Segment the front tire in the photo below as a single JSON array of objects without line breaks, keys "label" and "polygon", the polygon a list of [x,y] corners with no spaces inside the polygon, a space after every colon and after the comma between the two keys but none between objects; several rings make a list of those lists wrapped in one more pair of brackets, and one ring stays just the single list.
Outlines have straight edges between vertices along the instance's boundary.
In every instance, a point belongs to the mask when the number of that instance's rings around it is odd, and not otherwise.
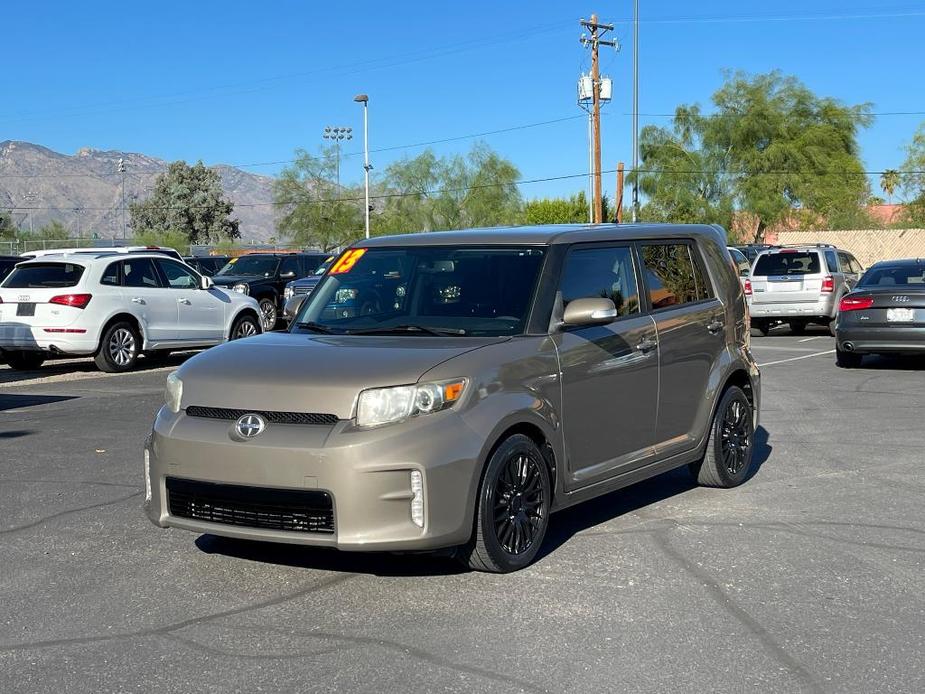
[{"label": "front tire", "polygon": [[278,319],[278,313],[275,301],[270,298],[264,298],[259,301],[259,305],[261,316],[261,323],[264,331],[270,331],[274,329]]},{"label": "front tire", "polygon": [[256,317],[249,314],[245,314],[236,319],[230,331],[229,338],[231,341],[248,337],[260,334],[261,328]]},{"label": "front tire", "polygon": [[488,462],[478,493],[474,533],[470,542],[459,550],[457,556],[460,561],[471,569],[484,572],[507,573],[524,568],[534,560],[542,544],[548,524],[551,502],[551,484],[548,468],[540,450],[529,437],[517,434],[506,439],[498,446]]},{"label": "front tire", "polygon": [[723,394],[717,407],[712,424],[703,460],[690,466],[699,484],[712,487],[729,488],[737,486],[747,479],[752,466],[754,439],[754,420],[752,406],[742,389],[736,386],[730,386]]},{"label": "front tire", "polygon": [[104,332],[99,349],[94,358],[97,367],[102,371],[110,373],[117,373],[129,371],[134,368],[140,351],[141,339],[135,327],[130,322],[122,321],[111,324]]},{"label": "front tire", "polygon": [[45,357],[43,353],[36,351],[10,351],[4,353],[4,357],[11,368],[22,371],[35,370],[40,368],[45,361]]},{"label": "front tire", "polygon": [[860,367],[863,360],[863,355],[855,353],[843,351],[836,348],[836,365],[841,368],[851,369]]},{"label": "front tire", "polygon": [[793,335],[804,335],[807,325],[805,321],[795,320],[789,322],[790,330]]}]

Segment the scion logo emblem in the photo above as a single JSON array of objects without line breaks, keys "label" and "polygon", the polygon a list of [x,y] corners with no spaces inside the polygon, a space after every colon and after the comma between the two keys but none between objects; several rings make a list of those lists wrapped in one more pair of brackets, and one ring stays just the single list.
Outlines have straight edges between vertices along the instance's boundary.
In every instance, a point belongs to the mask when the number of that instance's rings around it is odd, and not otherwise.
[{"label": "scion logo emblem", "polygon": [[897,295],[899,296],[893,296],[891,297],[892,301],[899,303],[903,303],[911,301],[910,300],[909,296],[901,295]]},{"label": "scion logo emblem", "polygon": [[266,422],[263,417],[257,414],[246,414],[239,418],[236,423],[235,428],[236,432],[243,438],[252,438],[257,436],[265,430],[266,426]]}]

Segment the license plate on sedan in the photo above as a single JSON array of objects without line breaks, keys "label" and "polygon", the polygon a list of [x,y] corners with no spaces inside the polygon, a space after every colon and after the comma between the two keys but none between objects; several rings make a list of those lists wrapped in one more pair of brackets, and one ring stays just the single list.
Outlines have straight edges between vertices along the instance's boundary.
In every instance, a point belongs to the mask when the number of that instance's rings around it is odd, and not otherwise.
[{"label": "license plate on sedan", "polygon": [[914,319],[914,309],[908,308],[887,308],[887,322],[912,322]]},{"label": "license plate on sedan", "polygon": [[34,316],[36,303],[18,303],[17,308],[16,315],[25,317]]}]

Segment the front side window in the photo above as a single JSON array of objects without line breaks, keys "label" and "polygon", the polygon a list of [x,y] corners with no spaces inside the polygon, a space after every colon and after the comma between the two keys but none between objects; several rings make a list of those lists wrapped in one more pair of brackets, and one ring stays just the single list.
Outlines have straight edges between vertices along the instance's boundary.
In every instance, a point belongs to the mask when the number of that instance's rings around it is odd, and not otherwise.
[{"label": "front side window", "polygon": [[107,266],[102,275],[100,281],[100,285],[119,286],[121,285],[120,270],[121,262],[114,262]]},{"label": "front side window", "polygon": [[48,288],[71,287],[77,285],[84,271],[84,267],[71,263],[33,263],[16,267],[3,283],[3,288]]},{"label": "front side window", "polygon": [[564,305],[576,299],[585,298],[610,298],[614,303],[620,316],[624,316],[640,312],[639,299],[636,276],[630,247],[573,248],[566,257],[560,288]]},{"label": "front side window", "polygon": [[403,334],[419,336],[460,335],[494,336],[523,334],[544,258],[545,249],[526,247],[518,248],[465,246],[420,246],[348,250],[333,263],[317,287],[305,302],[292,329],[343,334]]},{"label": "front side window", "polygon": [[692,256],[691,247],[685,243],[670,243],[666,244],[642,244],[642,260],[651,303],[653,310],[677,306],[706,299],[712,296],[712,291],[703,272]]},{"label": "front side window", "polygon": [[228,276],[270,277],[275,275],[279,262],[279,258],[272,256],[250,255],[231,259],[215,276],[217,277]]},{"label": "front side window", "polygon": [[156,262],[166,280],[167,287],[173,289],[194,289],[199,287],[199,279],[195,273],[185,266],[178,263],[167,260],[157,260]]},{"label": "front side window", "polygon": [[150,258],[137,258],[123,261],[123,287],[148,288],[158,288],[162,286],[154,264]]},{"label": "front side window", "polygon": [[301,276],[298,257],[294,256],[289,256],[282,259],[280,267],[280,276],[283,278],[296,278]]},{"label": "front side window", "polygon": [[819,253],[814,251],[809,252],[795,251],[782,251],[780,252],[766,253],[758,258],[753,271],[753,275],[758,276],[803,275],[820,273],[820,264]]}]

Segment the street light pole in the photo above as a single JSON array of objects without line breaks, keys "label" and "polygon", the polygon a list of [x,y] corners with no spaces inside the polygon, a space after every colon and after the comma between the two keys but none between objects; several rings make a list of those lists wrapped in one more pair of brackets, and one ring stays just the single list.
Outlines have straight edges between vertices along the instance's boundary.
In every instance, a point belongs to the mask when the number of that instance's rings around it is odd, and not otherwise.
[{"label": "street light pole", "polygon": [[365,184],[365,235],[367,239],[370,237],[370,216],[369,193],[369,173],[372,167],[369,162],[368,131],[368,96],[365,94],[358,94],[353,101],[363,104],[364,120],[364,162]]},{"label": "street light pole", "polygon": [[335,146],[336,166],[336,180],[338,191],[340,188],[340,170],[341,148],[341,140],[352,140],[352,128],[348,127],[331,127],[329,126],[324,128],[323,139],[333,140]]},{"label": "street light pole", "polygon": [[121,187],[122,207],[121,211],[122,231],[122,237],[124,241],[126,237],[125,202],[125,163],[123,158],[120,158],[118,162],[118,170],[121,176]]}]

